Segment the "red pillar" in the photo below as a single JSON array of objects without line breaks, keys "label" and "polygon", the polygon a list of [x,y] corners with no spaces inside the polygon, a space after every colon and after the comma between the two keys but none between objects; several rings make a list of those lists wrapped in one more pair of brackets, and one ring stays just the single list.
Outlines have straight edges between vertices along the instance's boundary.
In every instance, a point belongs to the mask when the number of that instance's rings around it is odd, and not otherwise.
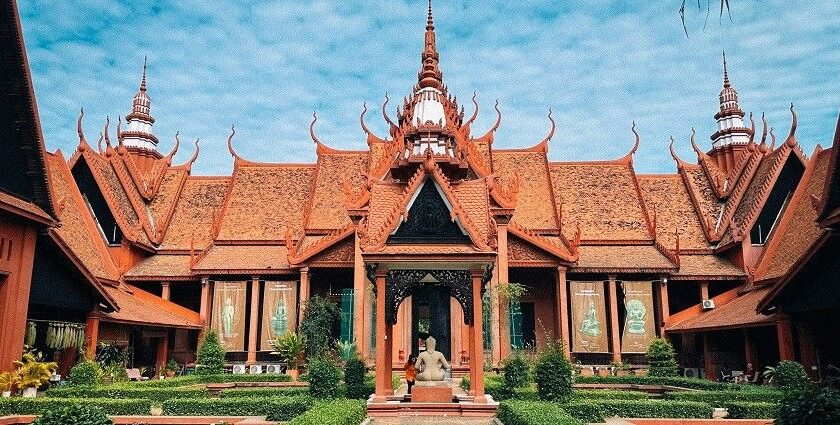
[{"label": "red pillar", "polygon": [[567,294],[568,292],[567,267],[558,267],[558,273],[555,288],[556,292],[555,296],[555,300],[557,304],[556,308],[558,333],[558,337],[562,340],[565,353],[569,358],[571,351],[571,339],[569,333],[569,319]]},{"label": "red pillar", "polygon": [[813,380],[818,380],[819,378],[818,361],[811,328],[807,323],[797,323],[797,327],[800,349],[800,359],[809,377]]},{"label": "red pillar", "polygon": [[387,347],[391,341],[387,337],[387,324],[385,314],[385,293],[387,269],[379,268],[376,272],[375,280],[376,296],[376,343],[375,376],[375,402],[384,402],[393,392],[389,390],[391,386],[391,376],[388,366],[390,364]]},{"label": "red pillar", "polygon": [[209,322],[210,296],[209,280],[206,277],[201,280],[200,308],[199,312],[201,321],[204,326],[207,327],[209,326]]},{"label": "red pillar", "polygon": [[714,350],[712,338],[709,333],[703,333],[702,337],[703,339],[703,349],[704,361],[705,377],[709,380],[716,381],[717,377],[714,364]]},{"label": "red pillar", "polygon": [[709,282],[707,281],[703,281],[700,283],[701,299],[701,304],[703,299],[704,300],[710,299],[709,296]]},{"label": "red pillar", "polygon": [[254,276],[250,282],[251,294],[250,310],[249,335],[248,349],[246,363],[249,364],[254,364],[257,360],[256,358],[259,335],[257,331],[259,326],[259,318],[260,290],[258,277]]},{"label": "red pillar", "polygon": [[298,330],[302,324],[305,310],[305,306],[308,301],[310,297],[309,267],[304,267],[300,269],[300,296],[299,303],[300,307],[299,309],[298,326]]},{"label": "red pillar", "polygon": [[[156,366],[160,367],[165,366],[168,360],[168,352],[169,336],[167,330],[165,335],[159,339],[156,355]],[[162,374],[162,368],[158,370],[158,375]]]},{"label": "red pillar", "polygon": [[621,355],[620,336],[618,310],[617,297],[618,299],[618,291],[616,278],[615,274],[608,277],[609,281],[610,324],[611,328],[610,335],[611,339],[612,359],[616,363],[621,363]]},{"label": "red pillar", "polygon": [[165,300],[170,300],[170,286],[171,286],[170,282],[166,281],[162,282],[161,283],[161,298]]},{"label": "red pillar", "polygon": [[473,323],[471,327],[471,342],[472,347],[470,368],[471,372],[471,393],[475,396],[474,403],[486,403],[487,401],[484,392],[484,374],[483,365],[484,361],[483,342],[482,298],[481,295],[483,270],[472,270],[473,319]]},{"label": "red pillar", "polygon": [[783,317],[776,322],[777,337],[778,339],[780,360],[795,360],[791,327],[789,318]]},{"label": "red pillar", "polygon": [[659,286],[660,292],[659,294],[661,311],[661,322],[659,325],[659,333],[660,337],[665,337],[665,328],[667,327],[670,316],[668,294],[668,289],[667,285],[668,281],[667,277],[663,277]]},{"label": "red pillar", "polygon": [[85,356],[87,360],[93,360],[95,359],[99,336],[99,328],[101,316],[101,313],[97,311],[93,311],[88,316],[86,323],[85,333],[86,341],[86,352]]},{"label": "red pillar", "polygon": [[757,363],[757,355],[753,341],[750,334],[749,329],[745,329],[741,332],[743,332],[744,349],[745,361],[745,369],[747,371],[746,364],[751,364],[755,370],[759,370],[759,366]]}]

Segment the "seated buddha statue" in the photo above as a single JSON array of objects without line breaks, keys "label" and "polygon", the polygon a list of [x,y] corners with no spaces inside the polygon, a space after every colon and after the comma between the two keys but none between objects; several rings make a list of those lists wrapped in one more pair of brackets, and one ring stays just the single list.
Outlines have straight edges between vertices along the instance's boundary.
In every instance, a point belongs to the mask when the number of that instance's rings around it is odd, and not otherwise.
[{"label": "seated buddha statue", "polygon": [[436,346],[436,340],[430,336],[426,341],[426,351],[419,354],[417,361],[417,365],[419,372],[417,376],[417,381],[436,382],[434,381],[443,382],[445,375],[445,371],[451,368],[450,364],[442,353],[435,350]]}]

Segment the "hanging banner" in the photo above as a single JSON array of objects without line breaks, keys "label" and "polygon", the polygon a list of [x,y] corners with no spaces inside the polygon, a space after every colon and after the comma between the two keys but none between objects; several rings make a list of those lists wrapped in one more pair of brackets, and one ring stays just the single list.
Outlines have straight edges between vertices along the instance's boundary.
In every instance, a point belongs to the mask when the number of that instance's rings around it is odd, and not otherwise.
[{"label": "hanging banner", "polygon": [[621,344],[621,353],[645,353],[650,343],[655,337],[655,323],[652,283],[648,281],[626,281],[621,283],[624,293],[625,318]]},{"label": "hanging banner", "polygon": [[570,285],[571,291],[571,302],[573,326],[572,351],[580,353],[608,353],[608,332],[604,291],[604,282],[581,282],[571,281]]},{"label": "hanging banner", "polygon": [[281,336],[296,329],[297,311],[296,306],[298,281],[266,281],[264,290],[262,330],[260,351],[273,351],[272,343]]},{"label": "hanging banner", "polygon": [[214,283],[213,306],[211,328],[217,332],[221,343],[225,350],[234,352],[245,351],[244,343],[245,339],[246,295],[246,282],[226,282],[218,281]]}]

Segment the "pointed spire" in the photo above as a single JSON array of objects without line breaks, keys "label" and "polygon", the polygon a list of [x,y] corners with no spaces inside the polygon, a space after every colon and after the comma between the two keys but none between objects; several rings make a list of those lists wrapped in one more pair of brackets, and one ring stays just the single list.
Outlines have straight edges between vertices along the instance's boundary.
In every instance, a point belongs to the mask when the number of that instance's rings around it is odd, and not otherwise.
[{"label": "pointed spire", "polygon": [[723,52],[723,87],[719,94],[719,110],[714,117],[718,123],[717,130],[711,137],[713,144],[713,148],[723,147],[729,145],[747,145],[753,134],[752,130],[744,126],[744,119],[745,113],[742,111],[738,102],[738,93],[731,83],[728,72],[728,64],[725,52]]},{"label": "pointed spire", "polygon": [[147,60],[147,56],[144,56],[144,61],[142,75],[140,87],[140,91],[146,92],[146,80]]},{"label": "pointed spire", "polygon": [[724,81],[724,87],[727,88],[731,86],[729,79],[728,73],[728,69],[727,64],[725,51],[723,51],[723,64],[724,78],[723,83]]},{"label": "pointed spire", "polygon": [[442,78],[442,73],[439,68],[439,55],[436,46],[436,38],[431,0],[429,0],[429,4],[424,46],[421,56],[421,68],[418,74],[418,84],[420,88],[432,87],[441,91],[443,87]]}]

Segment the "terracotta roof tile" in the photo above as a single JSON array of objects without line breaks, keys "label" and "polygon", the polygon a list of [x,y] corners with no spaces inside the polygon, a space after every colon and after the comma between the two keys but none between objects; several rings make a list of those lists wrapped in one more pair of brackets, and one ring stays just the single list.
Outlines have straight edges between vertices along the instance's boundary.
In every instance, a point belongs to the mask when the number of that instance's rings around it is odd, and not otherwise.
[{"label": "terracotta roof tile", "polygon": [[375,182],[371,187],[371,192],[369,210],[367,221],[367,234],[369,238],[374,238],[378,237],[386,225],[390,215],[403,197],[404,185],[388,182]]},{"label": "terracotta roof tile", "polygon": [[212,232],[214,217],[214,211],[217,215],[221,214],[222,204],[230,183],[230,178],[223,178],[189,177],[185,182],[179,196],[169,225],[167,229],[160,247],[161,249],[182,250],[189,250],[193,245],[196,250],[204,250],[212,241]]},{"label": "terracotta roof tile", "polygon": [[769,290],[765,288],[746,293],[726,303],[679,322],[669,327],[666,331],[694,331],[707,329],[736,328],[754,326],[772,323],[776,320],[775,316],[766,316],[755,312],[757,304]]},{"label": "terracotta roof tile", "polygon": [[309,198],[312,180],[315,168],[313,165],[273,165],[244,165],[235,167],[232,183],[221,221],[218,240],[245,240],[276,241],[285,239],[285,228],[289,228],[294,232],[303,231],[304,209]]},{"label": "terracotta roof tile", "polygon": [[351,222],[345,208],[343,182],[347,181],[353,188],[358,187],[366,183],[369,161],[369,155],[365,152],[357,153],[325,154],[319,155],[318,160],[314,189],[308,211],[307,229],[331,230],[344,227]]},{"label": "terracotta roof tile", "polygon": [[705,218],[708,218],[708,224],[713,230],[723,208],[723,204],[717,197],[711,182],[707,179],[706,175],[700,166],[694,165],[685,165],[681,171],[684,182],[689,190],[689,194],[697,205],[701,217],[705,217],[702,224],[706,225]]},{"label": "terracotta roof tile", "polygon": [[126,280],[153,280],[177,278],[194,278],[190,268],[190,263],[191,259],[190,255],[180,255],[156,254],[141,261],[135,265],[123,275]]},{"label": "terracotta roof tile", "polygon": [[149,206],[154,222],[155,228],[164,232],[173,212],[181,189],[188,173],[186,169],[180,168],[169,168],[164,174],[156,194],[150,203]]},{"label": "terracotta roof tile", "polygon": [[781,221],[773,234],[758,269],[759,279],[763,281],[779,278],[786,274],[817,240],[825,232],[818,225],[816,221],[818,212],[811,201],[812,195],[818,199],[823,193],[824,185],[829,172],[831,149],[815,154],[810,161],[806,172],[789,204],[785,209]]},{"label": "terracotta roof tile", "polygon": [[578,163],[551,163],[550,170],[558,209],[562,210],[563,234],[570,239],[574,237],[575,229],[574,223],[579,224],[582,240],[651,240],[639,195],[634,184],[634,174],[628,164]]},{"label": "terracotta roof tile", "polygon": [[672,248],[676,246],[676,237],[675,230],[679,231],[681,249],[706,249],[710,248],[693,205],[683,182],[677,174],[665,176],[658,175],[652,176],[639,175],[639,181],[643,195],[648,206],[648,213],[655,217],[657,237],[660,242],[667,247]]},{"label": "terracotta roof tile", "polygon": [[39,207],[33,203],[21,199],[13,195],[0,191],[0,209],[17,211],[24,214],[30,215],[43,221],[49,221],[53,219]]},{"label": "terracotta roof tile", "polygon": [[552,195],[551,182],[547,170],[547,162],[544,151],[505,151],[499,150],[493,152],[493,160],[494,172],[500,176],[502,185],[507,185],[518,175],[520,180],[516,208],[512,220],[525,228],[539,230],[557,230],[557,217]]},{"label": "terracotta roof tile", "polygon": [[[109,161],[105,158],[96,153],[85,151],[83,157],[91,169],[99,184],[98,185],[103,194],[108,201],[112,211],[124,234],[128,236],[131,240],[133,234],[139,242],[150,246],[150,242],[146,234],[141,228],[140,221],[116,172]],[[139,230],[139,234],[134,234]]]},{"label": "terracotta roof tile", "polygon": [[119,287],[106,287],[107,292],[117,301],[120,310],[105,314],[103,320],[108,322],[129,323],[154,326],[156,325],[169,327],[188,328],[201,328],[201,322],[198,314],[187,309],[130,285],[123,285]]},{"label": "terracotta roof tile", "polygon": [[746,276],[744,272],[734,264],[723,257],[710,254],[702,254],[698,255],[680,255],[680,268],[671,278],[675,280],[701,277],[704,279],[740,279]]},{"label": "terracotta roof tile", "polygon": [[624,246],[610,245],[580,245],[579,250],[579,259],[574,267],[575,271],[586,271],[595,272],[616,270],[617,271],[631,272],[636,271],[642,272],[652,270],[656,271],[663,270],[672,270],[677,267],[653,245],[628,245]]},{"label": "terracotta roof tile", "polygon": [[260,271],[266,272],[275,271],[286,271],[290,269],[288,261],[288,251],[286,246],[276,245],[214,245],[200,258],[193,268],[194,271],[205,272],[234,273],[238,272],[245,273]]},{"label": "terracotta roof tile", "polygon": [[486,184],[484,179],[475,179],[477,180],[465,181],[452,186],[459,203],[470,219],[475,226],[480,238],[485,242],[488,236],[490,227],[489,204],[489,195]]}]

